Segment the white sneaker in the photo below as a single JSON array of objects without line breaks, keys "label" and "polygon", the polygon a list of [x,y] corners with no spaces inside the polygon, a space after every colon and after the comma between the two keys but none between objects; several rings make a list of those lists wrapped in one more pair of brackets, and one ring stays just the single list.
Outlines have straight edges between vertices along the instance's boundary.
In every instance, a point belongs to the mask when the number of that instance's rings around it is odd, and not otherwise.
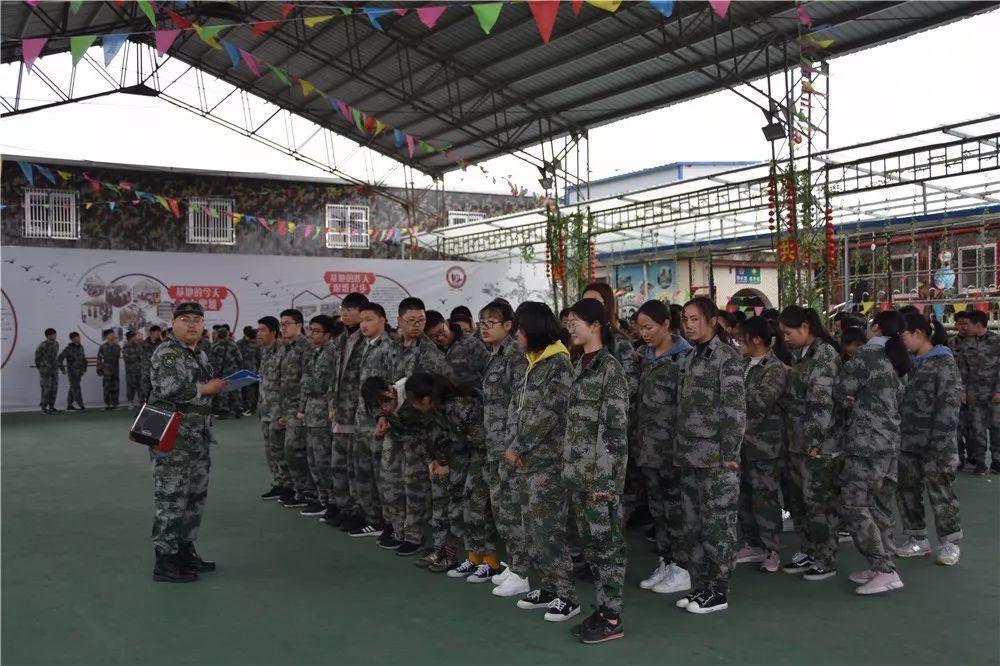
[{"label": "white sneaker", "polygon": [[906,543],[896,549],[896,555],[901,558],[922,557],[930,554],[931,550],[929,542],[926,538],[921,538],[910,535]]},{"label": "white sneaker", "polygon": [[855,592],[860,595],[869,595],[882,593],[902,588],[905,586],[896,572],[887,573],[885,572],[876,572],[875,576],[867,582],[856,589]]},{"label": "white sneaker", "polygon": [[509,576],[503,583],[492,590],[492,594],[501,597],[511,597],[526,594],[531,591],[530,584],[527,577],[521,577],[515,573],[511,572]]},{"label": "white sneaker", "polygon": [[467,559],[459,565],[447,571],[447,577],[452,578],[466,578],[477,570],[477,565]]},{"label": "white sneaker", "polygon": [[653,592],[661,594],[666,594],[687,591],[691,589],[691,582],[689,573],[675,564],[671,563],[667,568],[668,572],[660,582],[656,584],[651,588]]},{"label": "white sneaker", "polygon": [[508,579],[512,572],[509,567],[506,563],[501,562],[501,573],[496,575],[491,578],[491,582],[495,585],[499,586]]},{"label": "white sneaker", "polygon": [[658,566],[653,571],[649,577],[641,581],[639,585],[641,589],[649,590],[659,583],[668,575],[669,571],[668,567],[662,558],[659,558]]},{"label": "white sneaker", "polygon": [[953,566],[959,562],[960,558],[960,546],[956,543],[950,542],[946,542],[941,544],[936,560],[938,564],[949,566]]}]

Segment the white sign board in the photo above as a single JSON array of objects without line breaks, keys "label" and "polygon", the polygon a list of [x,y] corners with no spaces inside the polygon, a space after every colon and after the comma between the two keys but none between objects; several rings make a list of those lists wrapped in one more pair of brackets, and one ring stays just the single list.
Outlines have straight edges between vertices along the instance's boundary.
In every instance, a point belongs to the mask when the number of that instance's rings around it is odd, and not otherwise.
[{"label": "white sign board", "polygon": [[[354,290],[385,306],[391,324],[395,324],[398,302],[409,295],[422,298],[427,308],[440,311],[447,317],[453,307],[466,304],[474,313],[495,297],[505,297],[515,306],[525,300],[548,300],[543,266],[518,263],[487,263],[188,253],[135,252],[6,246],[2,247],[2,294],[0,300],[0,356],[2,363],[2,410],[38,409],[40,391],[37,371],[33,367],[35,350],[48,326],[57,329],[60,348],[67,344],[70,331],[79,331],[88,358],[95,358],[103,329],[116,328],[122,341],[124,331],[155,325],[169,326],[172,304],[184,300],[202,301],[206,311],[206,326],[227,323],[239,339],[243,327],[291,306],[301,310],[305,318],[337,311],[342,297]],[[88,407],[102,407],[101,380],[90,367],[83,380],[84,400]],[[61,374],[57,407],[64,408],[68,384]],[[125,385],[122,367],[121,391]]]}]

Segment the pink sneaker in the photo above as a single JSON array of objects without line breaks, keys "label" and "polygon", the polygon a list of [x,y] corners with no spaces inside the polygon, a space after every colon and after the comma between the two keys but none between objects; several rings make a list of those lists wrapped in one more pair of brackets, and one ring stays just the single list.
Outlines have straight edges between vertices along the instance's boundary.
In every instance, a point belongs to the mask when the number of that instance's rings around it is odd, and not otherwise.
[{"label": "pink sneaker", "polygon": [[774,551],[768,551],[761,564],[760,569],[761,571],[773,573],[773,572],[777,572],[780,566],[780,556],[778,552]]},{"label": "pink sneaker", "polygon": [[854,572],[849,575],[849,580],[860,585],[865,584],[875,577],[876,573],[869,569]]},{"label": "pink sneaker", "polygon": [[747,563],[755,563],[763,561],[765,558],[765,552],[763,548],[746,546],[738,551],[736,554],[736,564]]},{"label": "pink sneaker", "polygon": [[856,593],[860,595],[868,595],[877,594],[894,590],[904,587],[903,583],[896,572],[889,573],[881,572],[876,572],[876,575],[867,582],[856,589]]}]

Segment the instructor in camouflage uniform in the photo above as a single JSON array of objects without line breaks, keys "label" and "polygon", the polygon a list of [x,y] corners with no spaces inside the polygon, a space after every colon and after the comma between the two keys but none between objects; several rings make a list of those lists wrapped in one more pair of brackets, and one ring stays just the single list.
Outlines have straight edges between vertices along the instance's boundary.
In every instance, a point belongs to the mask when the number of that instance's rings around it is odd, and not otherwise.
[{"label": "instructor in camouflage uniform", "polygon": [[155,515],[152,532],[152,538],[156,560],[152,579],[163,582],[190,582],[197,579],[198,574],[215,570],[215,563],[201,559],[194,547],[201,522],[208,490],[210,463],[210,445],[215,442],[210,426],[212,396],[220,394],[227,382],[213,377],[207,356],[197,348],[204,326],[204,311],[199,303],[187,302],[178,305],[174,310],[173,331],[176,338],[159,345],[151,360],[152,404],[167,406],[182,413],[183,418],[174,449],[166,454],[151,450],[153,468]]}]

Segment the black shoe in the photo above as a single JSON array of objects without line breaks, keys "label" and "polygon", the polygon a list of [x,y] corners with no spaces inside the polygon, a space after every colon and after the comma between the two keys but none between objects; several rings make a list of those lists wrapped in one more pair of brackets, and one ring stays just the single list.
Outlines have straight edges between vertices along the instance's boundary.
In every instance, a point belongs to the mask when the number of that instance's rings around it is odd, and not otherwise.
[{"label": "black shoe", "polygon": [[48,407],[41,407],[41,412],[46,415],[51,415],[52,413],[49,409]]},{"label": "black shoe", "polygon": [[325,507],[325,511],[323,515],[320,519],[320,522],[328,524],[336,518],[339,513],[339,509],[333,504],[329,504]]},{"label": "black shoe", "polygon": [[166,555],[157,553],[153,573],[153,580],[159,582],[176,582],[180,583],[193,582],[198,579],[197,573],[190,571],[184,569],[181,564],[179,554]]},{"label": "black shoe", "polygon": [[655,526],[651,526],[646,532],[644,536],[645,541],[652,544],[656,544],[656,535]]},{"label": "black shoe", "polygon": [[1000,474],[1000,461],[995,460],[991,464],[989,469],[990,473],[995,474]]},{"label": "black shoe", "polygon": [[812,566],[803,576],[804,580],[815,581],[821,581],[836,576],[837,571],[834,567],[829,569],[817,564]]},{"label": "black shoe", "polygon": [[571,635],[578,638],[582,635],[584,631],[590,624],[603,621],[603,619],[598,608],[591,606],[594,609],[592,614],[582,622],[574,626],[570,631]]},{"label": "black shoe", "polygon": [[389,550],[396,550],[403,544],[395,538],[393,530],[391,526],[387,526],[382,532],[378,540],[378,547]]},{"label": "black shoe", "polygon": [[574,563],[573,570],[573,575],[575,579],[583,581],[590,581],[594,580],[593,573],[589,564],[585,561],[581,563]]},{"label": "black shoe", "polygon": [[726,595],[714,589],[710,589],[691,601],[686,607],[686,611],[697,614],[706,614],[728,609],[728,604]]},{"label": "black shoe", "polygon": [[203,560],[196,551],[193,543],[180,545],[178,555],[181,566],[185,569],[200,573],[215,571],[216,567],[216,562]]},{"label": "black shoe", "polygon": [[403,557],[415,555],[420,551],[422,544],[410,542],[404,542],[396,549],[396,554]]},{"label": "black shoe", "polygon": [[516,603],[517,607],[523,609],[547,609],[549,606],[558,596],[547,590],[536,589],[531,591]]},{"label": "black shoe", "polygon": [[[585,644],[596,644],[624,637],[623,622],[620,616],[616,617],[607,617],[611,614],[607,611],[602,612],[595,612],[596,618],[589,624],[585,622],[578,635],[581,642]],[[611,620],[617,620],[613,625]]]},{"label": "black shoe", "polygon": [[302,508],[307,506],[310,504],[309,500],[292,495],[291,497],[287,496],[279,501],[281,505],[286,508]]},{"label": "black shoe", "polygon": [[637,506],[629,517],[627,524],[627,528],[636,528],[646,526],[653,522],[652,515],[647,506]]},{"label": "black shoe", "polygon": [[580,613],[580,607],[578,603],[571,602],[561,597],[556,597],[549,605],[544,616],[544,620],[552,622],[562,622],[570,619]]},{"label": "black shoe", "polygon": [[75,411],[78,409],[72,405],[67,405],[65,412],[66,411]]},{"label": "black shoe", "polygon": [[337,510],[333,517],[328,519],[324,521],[327,525],[333,528],[339,528],[343,525],[344,521],[349,518],[346,511]]},{"label": "black shoe", "polygon": [[374,525],[365,522],[364,524],[349,531],[349,536],[354,537],[380,537],[383,530]]},{"label": "black shoe", "polygon": [[802,574],[812,568],[815,562],[812,557],[801,553],[797,553],[792,560],[782,566],[783,571],[790,574]]},{"label": "black shoe", "polygon": [[225,414],[217,414],[213,417],[217,420],[226,420],[230,418],[229,415]]},{"label": "black shoe", "polygon": [[111,407],[113,406],[108,405],[105,408],[106,411],[110,411],[115,408]]},{"label": "black shoe", "polygon": [[325,506],[314,501],[305,506],[300,512],[300,515],[307,516],[317,516],[324,515],[326,510]]},{"label": "black shoe", "polygon": [[363,527],[366,523],[363,517],[356,515],[347,515],[342,521],[339,527],[342,531],[349,533],[356,529]]},{"label": "black shoe", "polygon": [[277,486],[272,486],[270,490],[260,495],[260,499],[266,501],[277,500],[281,498],[285,493],[285,489]]},{"label": "black shoe", "polygon": [[988,469],[985,464],[976,464],[976,465],[972,473],[975,475],[982,476],[986,475]]}]

